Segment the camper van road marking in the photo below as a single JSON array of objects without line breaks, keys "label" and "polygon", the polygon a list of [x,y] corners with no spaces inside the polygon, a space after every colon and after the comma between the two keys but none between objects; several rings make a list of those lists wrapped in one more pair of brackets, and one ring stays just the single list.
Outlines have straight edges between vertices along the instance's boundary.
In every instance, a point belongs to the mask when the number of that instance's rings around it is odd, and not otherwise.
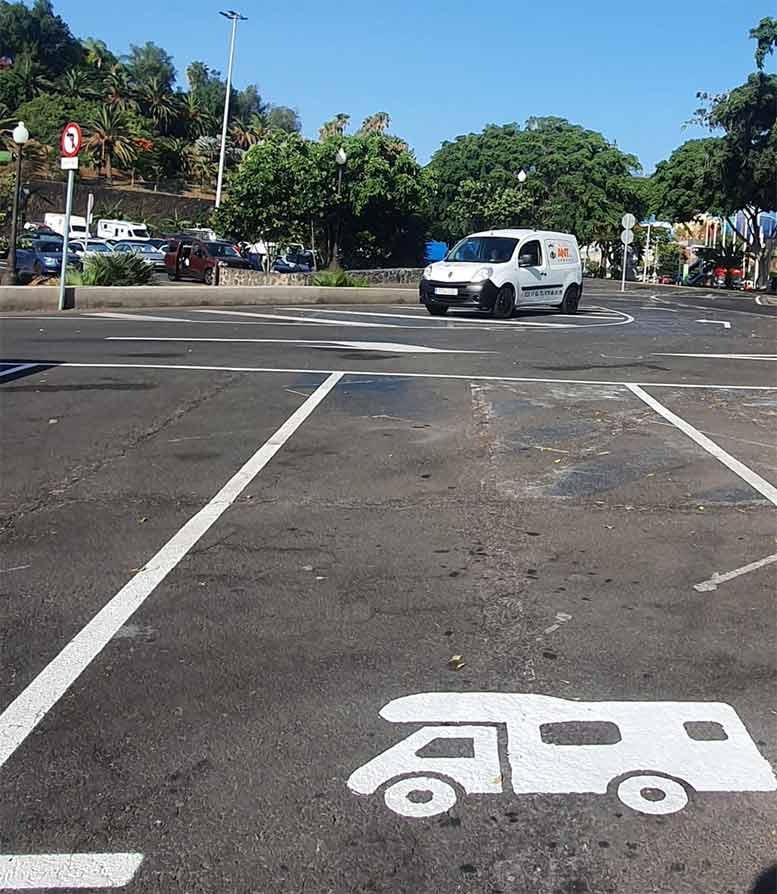
[{"label": "camper van road marking", "polygon": [[[356,795],[371,795],[381,791],[387,808],[407,818],[431,818],[453,808],[461,791],[468,795],[503,794],[507,777],[514,794],[606,794],[611,788],[623,804],[641,814],[664,815],[680,812],[689,803],[689,792],[772,792],[777,790],[777,780],[769,763],[763,758],[735,710],[727,704],[696,702],[581,702],[535,694],[491,693],[421,693],[393,700],[380,711],[380,716],[394,723],[424,725],[356,770],[346,783]],[[497,728],[506,727],[508,775],[502,771],[497,735]],[[451,756],[453,741],[468,740],[470,757]],[[420,752],[436,744],[436,753],[448,756],[424,756]]]}]

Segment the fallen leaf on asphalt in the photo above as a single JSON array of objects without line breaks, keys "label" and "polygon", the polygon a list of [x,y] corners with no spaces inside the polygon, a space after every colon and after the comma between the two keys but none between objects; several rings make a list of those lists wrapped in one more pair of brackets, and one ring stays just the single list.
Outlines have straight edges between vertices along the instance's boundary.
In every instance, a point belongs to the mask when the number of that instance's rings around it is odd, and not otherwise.
[{"label": "fallen leaf on asphalt", "polygon": [[138,521],[139,524],[143,524],[147,522],[149,518],[145,517],[141,517]]},{"label": "fallen leaf on asphalt", "polygon": [[458,671],[465,666],[465,662],[462,655],[454,655],[448,660],[448,665],[450,669]]},{"label": "fallen leaf on asphalt", "polygon": [[310,572],[314,571],[313,566],[307,565],[302,567],[302,571]]}]

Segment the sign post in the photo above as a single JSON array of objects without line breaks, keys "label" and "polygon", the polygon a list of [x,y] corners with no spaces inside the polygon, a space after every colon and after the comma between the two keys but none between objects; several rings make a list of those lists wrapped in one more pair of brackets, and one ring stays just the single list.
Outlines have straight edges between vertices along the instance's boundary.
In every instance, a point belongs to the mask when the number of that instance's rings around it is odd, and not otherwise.
[{"label": "sign post", "polygon": [[622,279],[621,292],[625,292],[626,277],[626,273],[628,258],[628,250],[634,239],[633,227],[636,225],[636,217],[631,213],[627,213],[623,215],[621,223],[623,227],[621,235],[621,241],[623,245]]},{"label": "sign post", "polygon": [[67,191],[61,263],[58,310],[65,310],[65,290],[71,216],[72,212],[75,177],[75,172],[78,168],[78,156],[82,143],[82,131],[77,123],[69,123],[62,131],[60,143],[62,156],[61,161],[61,168],[68,171]]}]

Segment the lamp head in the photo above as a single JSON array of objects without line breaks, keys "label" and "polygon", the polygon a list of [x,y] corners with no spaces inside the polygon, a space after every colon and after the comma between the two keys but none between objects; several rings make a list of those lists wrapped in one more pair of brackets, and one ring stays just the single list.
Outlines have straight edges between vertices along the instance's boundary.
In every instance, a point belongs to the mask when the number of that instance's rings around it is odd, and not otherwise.
[{"label": "lamp head", "polygon": [[21,120],[14,129],[12,133],[12,138],[17,145],[23,145],[29,140],[30,136],[29,132]]}]

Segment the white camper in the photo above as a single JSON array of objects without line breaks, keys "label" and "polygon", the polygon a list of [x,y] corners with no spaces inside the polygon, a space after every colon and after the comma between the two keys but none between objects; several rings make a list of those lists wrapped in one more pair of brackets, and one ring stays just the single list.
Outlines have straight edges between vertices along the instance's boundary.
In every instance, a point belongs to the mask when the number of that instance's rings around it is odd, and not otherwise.
[{"label": "white camper", "polygon": [[126,240],[143,241],[148,241],[150,237],[147,228],[145,224],[123,220],[101,219],[97,223],[97,237],[103,239],[114,242]]}]

